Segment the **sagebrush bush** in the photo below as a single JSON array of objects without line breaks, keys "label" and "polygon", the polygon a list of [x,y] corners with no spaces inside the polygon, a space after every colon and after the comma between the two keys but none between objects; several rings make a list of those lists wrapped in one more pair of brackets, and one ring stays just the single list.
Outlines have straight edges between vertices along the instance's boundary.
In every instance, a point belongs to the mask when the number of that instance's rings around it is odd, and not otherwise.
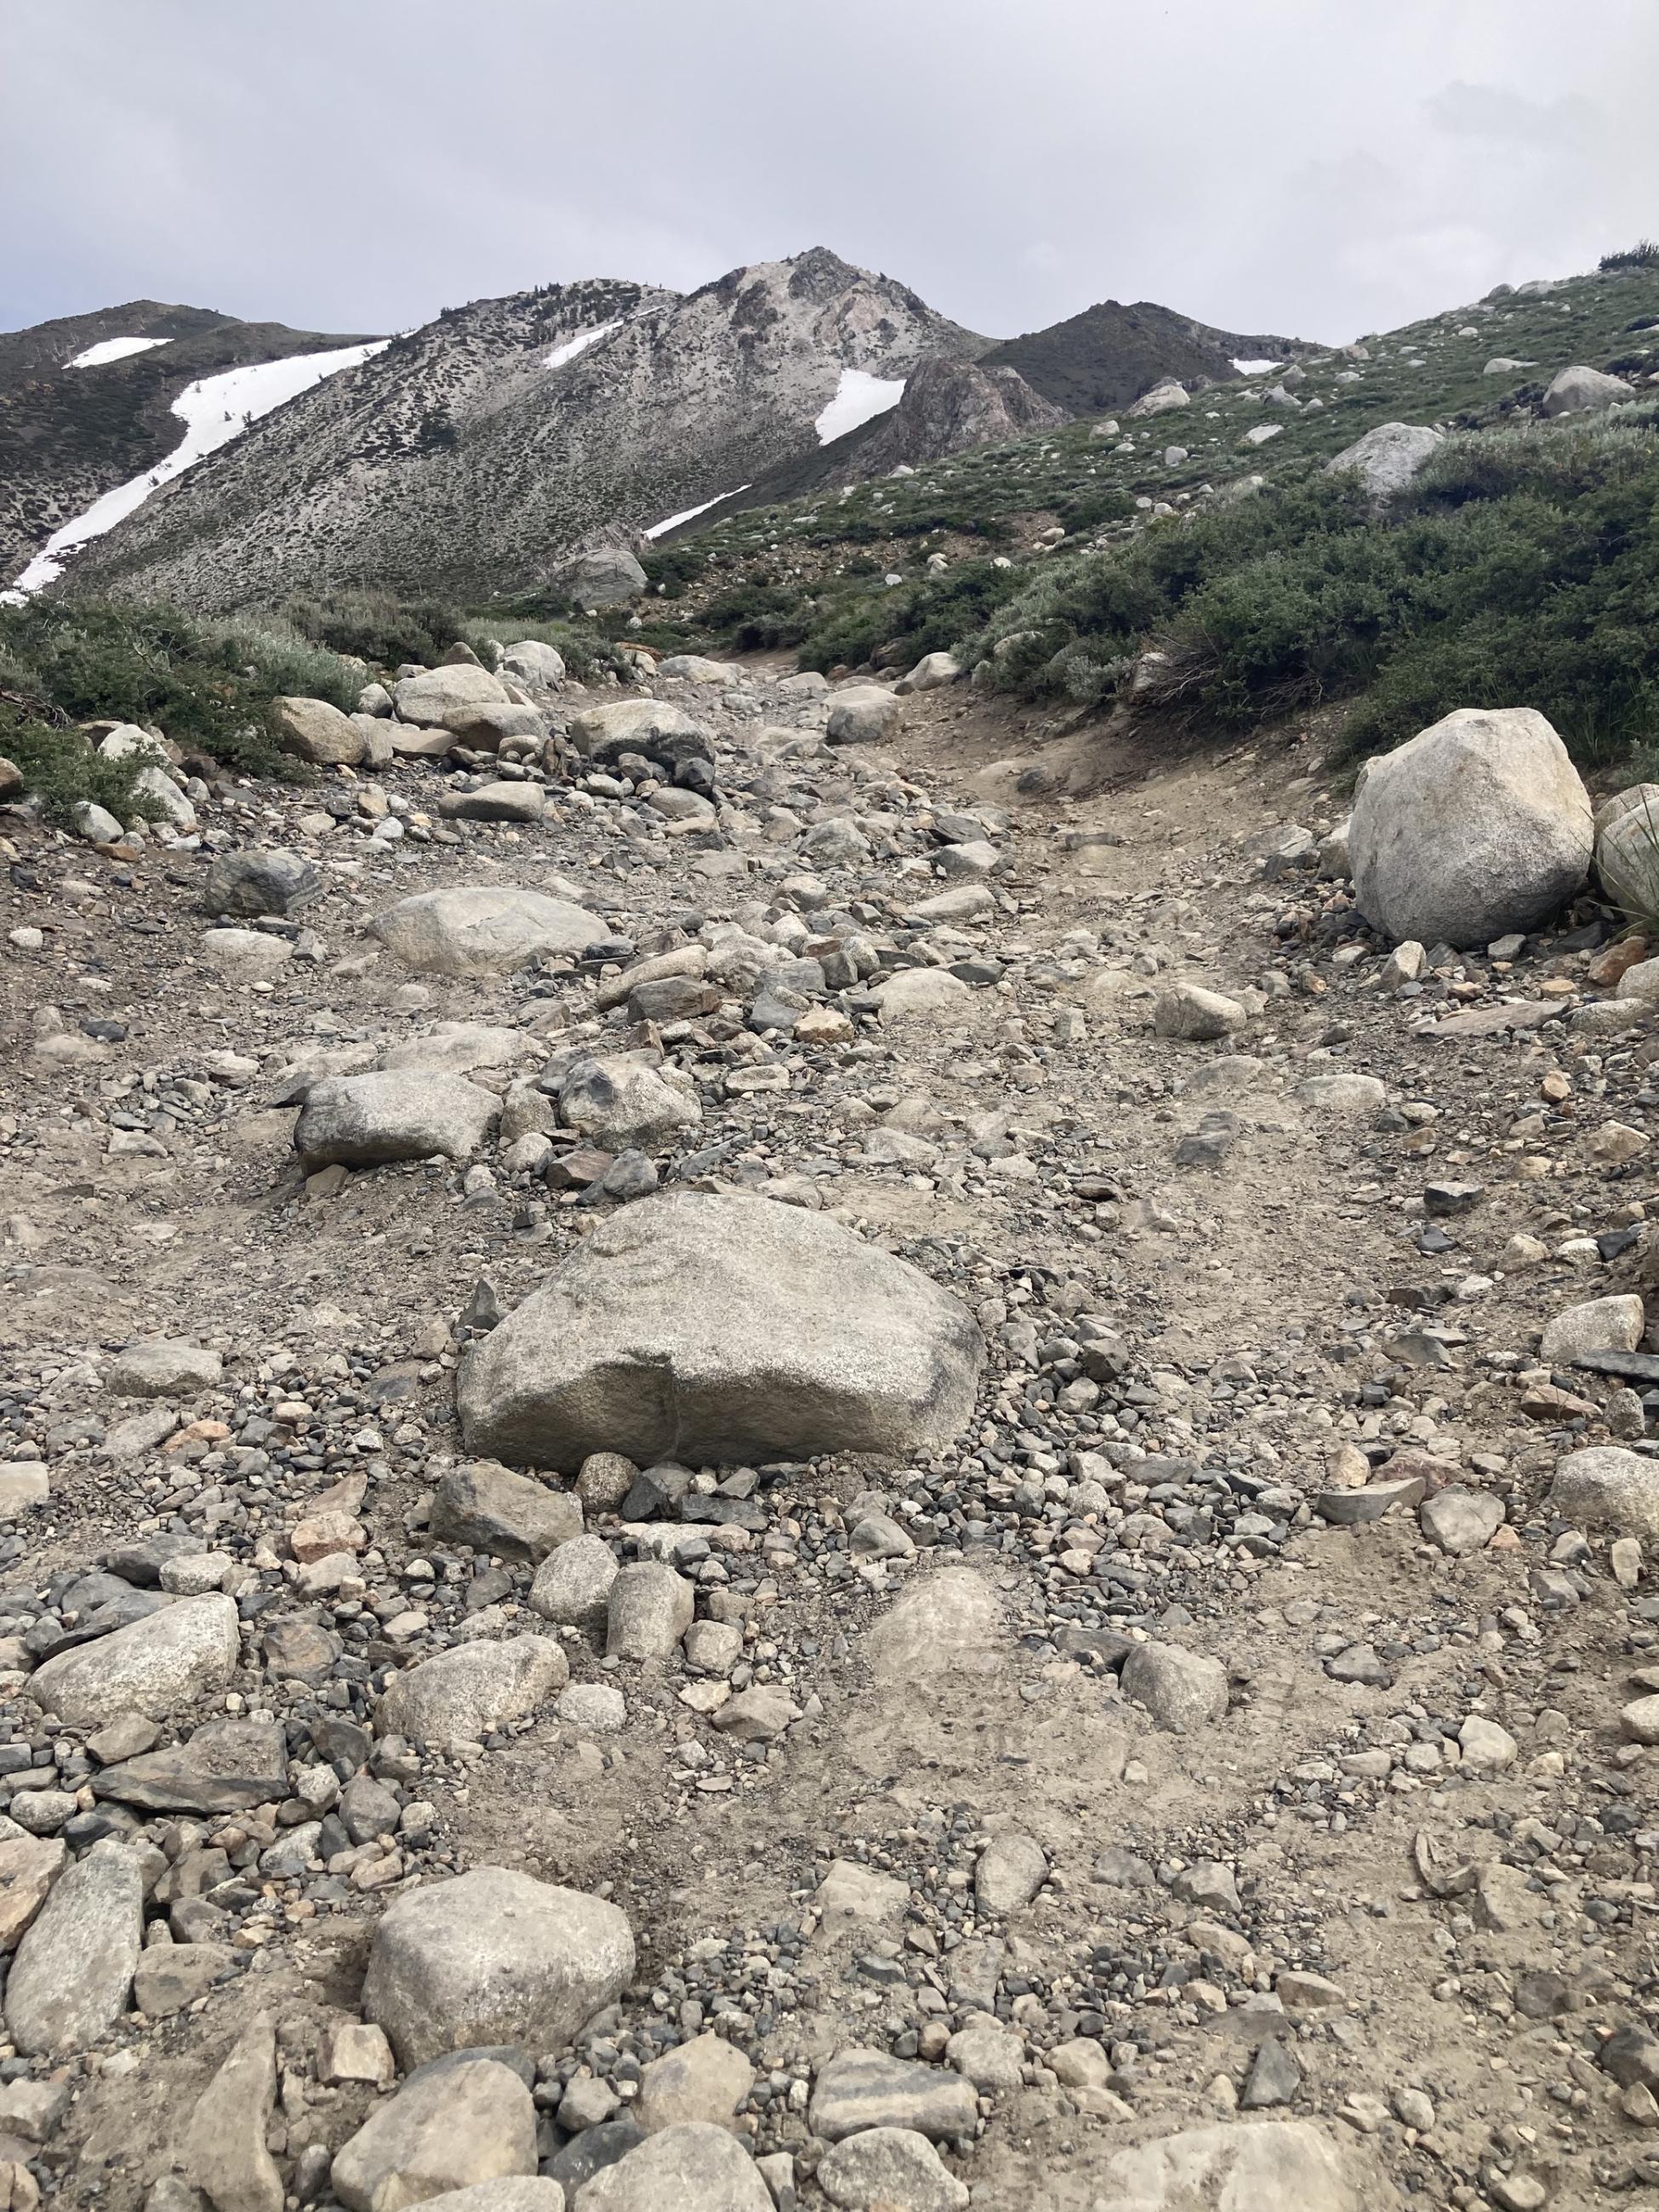
[{"label": "sagebrush bush", "polygon": [[300,635],[337,654],[349,654],[385,670],[409,661],[430,665],[464,635],[465,618],[458,610],[434,599],[408,602],[386,591],[362,588],[337,592],[319,599],[295,599],[283,611]]}]

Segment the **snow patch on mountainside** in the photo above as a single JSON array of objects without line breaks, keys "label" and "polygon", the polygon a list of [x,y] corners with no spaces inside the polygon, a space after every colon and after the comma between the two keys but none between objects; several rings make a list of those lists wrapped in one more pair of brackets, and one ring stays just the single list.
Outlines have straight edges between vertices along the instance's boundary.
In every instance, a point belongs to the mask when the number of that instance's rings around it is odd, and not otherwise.
[{"label": "snow patch on mountainside", "polygon": [[154,468],[103,495],[88,510],[57,530],[0,599],[15,605],[61,575],[67,554],[107,532],[143,504],[152,493],[233,439],[250,423],[329,377],[356,366],[385,349],[388,339],[351,347],[245,366],[190,384],[172,404],[171,411],[186,425],[181,443]]},{"label": "snow patch on mountainside", "polygon": [[1278,368],[1281,364],[1277,361],[1263,359],[1242,359],[1237,358],[1232,361],[1232,366],[1240,374],[1247,376],[1267,373]]},{"label": "snow patch on mountainside", "polygon": [[748,483],[701,504],[673,514],[647,529],[643,534],[648,539],[654,540],[719,505],[724,501],[751,488]]},{"label": "snow patch on mountainside", "polygon": [[125,337],[109,339],[95,343],[64,364],[69,368],[90,368],[107,364],[170,343],[170,339],[145,337]]},{"label": "snow patch on mountainside", "polygon": [[903,394],[906,380],[881,379],[866,371],[843,368],[835,397],[816,418],[815,426],[820,445],[826,445],[897,405]]},{"label": "snow patch on mountainside", "polygon": [[607,336],[622,327],[622,319],[617,319],[575,335],[550,349],[544,358],[544,367],[550,369],[562,366]]}]

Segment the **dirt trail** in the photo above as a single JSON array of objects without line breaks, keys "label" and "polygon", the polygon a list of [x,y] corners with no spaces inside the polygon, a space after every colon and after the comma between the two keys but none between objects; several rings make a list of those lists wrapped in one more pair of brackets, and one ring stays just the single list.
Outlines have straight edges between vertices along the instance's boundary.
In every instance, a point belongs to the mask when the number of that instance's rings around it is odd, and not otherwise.
[{"label": "dirt trail", "polygon": [[[210,1855],[202,1936],[150,1902],[150,1942],[225,1945],[225,1971],[165,2018],[127,2013],[85,2052],[0,2058],[0,2148],[64,2204],[200,2206],[170,2190],[190,2108],[251,2018],[276,2025],[279,2093],[266,2137],[290,2197],[331,2205],[328,2162],[376,2102],[371,2087],[323,2079],[319,2030],[355,2010],[371,1929],[386,1900],[431,1877],[495,1863],[615,1897],[640,1944],[635,1984],[576,2051],[533,2051],[542,2167],[581,2193],[571,2081],[598,2080],[621,2120],[651,2059],[713,2026],[757,2068],[734,2124],[757,2155],[792,2153],[799,2206],[823,2205],[811,2087],[836,2052],[865,2045],[976,2080],[976,2137],[944,2145],[977,2212],[1128,2203],[1123,2151],[1187,2129],[1309,2121],[1340,2169],[1319,2206],[1612,2204],[1655,2185],[1650,1753],[1621,1740],[1619,1714],[1654,1643],[1644,1567],[1553,1516],[1545,1492],[1562,1452],[1642,1426],[1613,1379],[1540,1366],[1536,1333],[1563,1306],[1643,1283],[1650,1251],[1640,1153],[1609,1166],[1591,1145],[1603,1122],[1644,1123],[1644,1045],[1574,1029],[1593,948],[1536,940],[1512,968],[1462,955],[1403,998],[1333,881],[1279,833],[1336,825],[1341,793],[1294,748],[1091,761],[1095,796],[1062,795],[1079,740],[1048,748],[967,692],[927,694],[884,746],[823,747],[823,704],[761,663],[728,686],[661,685],[717,733],[720,819],[665,838],[624,805],[555,786],[536,824],[445,823],[428,764],[341,778],[344,820],[306,791],[223,787],[201,811],[216,841],[295,846],[321,866],[321,897],[265,933],[293,957],[252,984],[206,965],[199,853],[149,849],[129,866],[13,824],[8,929],[44,932],[4,967],[9,1087],[0,1121],[6,1395],[14,1468],[45,1467],[52,1494],[5,1524],[0,1593],[8,1798],[64,1796],[15,1832]],[[488,1147],[470,1169],[441,1159],[304,1176],[291,1151],[299,1091],[449,1023],[514,1031],[514,1053],[473,1078],[507,1095],[552,1051],[636,1049],[690,1071],[703,1119],[655,1158],[661,1175],[829,1211],[960,1295],[990,1347],[973,1426],[953,1445],[890,1465],[833,1460],[760,1471],[758,1527],[690,1528],[700,1614],[741,1632],[735,1662],[619,1663],[573,1629],[571,1680],[621,1689],[627,1718],[613,1734],[542,1707],[456,1751],[349,1744],[397,1673],[457,1643],[537,1631],[527,1563],[434,1537],[433,1485],[464,1455],[451,1395],[463,1349],[611,1210]],[[74,1585],[114,1544],[167,1534],[225,1553],[244,1632],[231,1706],[286,1728],[291,1797],[225,1814],[112,1812],[84,1725],[42,1722],[28,1674],[103,1590]],[[409,972],[364,927],[417,889],[561,879],[641,957],[735,919],[753,933],[805,911],[801,941],[869,936],[886,963],[957,970],[968,987],[939,1015],[884,1021],[868,978],[817,995],[849,1016],[835,1042],[757,1036],[745,1004],[650,1027],[598,1008],[596,962],[459,981]],[[342,1480],[362,1483],[353,1579],[308,1589],[292,1531]],[[159,1401],[111,1389],[117,1349],[152,1336],[216,1350],[221,1375]],[[329,1796],[328,1763],[391,1790],[391,1825],[279,1853]],[[1378,1470],[1472,1505],[1480,1541],[1454,1557],[1411,1498],[1355,1526]],[[1216,1662],[1225,1698],[1201,1714],[1135,1674],[1145,1651]],[[1154,1034],[1153,1008],[1188,983],[1231,1002],[1210,1042]],[[716,1727],[722,1692],[772,1686],[797,1717],[744,1743]],[[886,1902],[841,1925],[820,1920],[834,1862],[896,1879]],[[1551,1018],[1532,1030],[1426,1034],[1446,1017],[1541,992]],[[1000,1904],[983,1855],[1012,1838],[1041,1848],[1034,1891]],[[387,850],[350,806],[367,784],[426,834]],[[991,896],[964,920],[905,921],[920,900],[969,884]],[[813,831],[852,823],[864,854],[815,864]],[[288,1622],[325,1640],[310,1680],[273,1632]],[[20,2089],[51,2081],[71,2094],[49,2126]],[[166,1716],[164,1742],[226,1705],[223,1695]],[[1455,1213],[1425,1211],[1430,1182],[1473,1187]],[[590,1510],[622,1558],[647,1539]]]}]

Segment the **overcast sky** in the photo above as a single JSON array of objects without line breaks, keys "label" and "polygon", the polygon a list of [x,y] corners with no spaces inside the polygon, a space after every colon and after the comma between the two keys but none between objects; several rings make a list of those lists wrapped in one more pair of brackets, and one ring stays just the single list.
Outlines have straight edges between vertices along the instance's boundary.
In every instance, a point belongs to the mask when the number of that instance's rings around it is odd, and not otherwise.
[{"label": "overcast sky", "polygon": [[1477,297],[1496,283],[1573,271],[1659,228],[1659,5],[1650,0],[0,0],[0,328],[148,296],[333,331],[382,331],[422,322],[446,304],[586,276],[623,276],[690,289],[737,264],[821,246],[899,277],[966,325],[1000,337],[1043,325],[1103,297],[1153,299],[1230,329],[1342,340]]}]

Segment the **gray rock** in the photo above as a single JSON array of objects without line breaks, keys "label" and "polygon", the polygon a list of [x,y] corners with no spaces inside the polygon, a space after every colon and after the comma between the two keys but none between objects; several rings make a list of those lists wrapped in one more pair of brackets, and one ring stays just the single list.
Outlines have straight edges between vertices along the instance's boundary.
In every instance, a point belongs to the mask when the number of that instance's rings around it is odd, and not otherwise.
[{"label": "gray rock", "polygon": [[988,1674],[999,1664],[1004,1626],[1001,1604],[987,1582],[972,1567],[949,1566],[934,1569],[903,1593],[869,1632],[866,1646],[872,1671],[879,1683],[902,1685],[938,1676]]},{"label": "gray rock", "polygon": [[446,726],[447,717],[458,708],[508,706],[514,702],[501,681],[480,667],[458,664],[428,670],[399,681],[392,689],[397,714],[402,720],[425,727]]},{"label": "gray rock", "polygon": [[[1628,787],[1604,802],[1595,810],[1595,872],[1612,900],[1631,918],[1641,921],[1659,913],[1659,785],[1645,782]],[[1650,961],[1638,964],[1652,972],[1645,980],[1651,989],[1659,989],[1659,963]],[[1620,978],[1620,996],[1629,995],[1624,988],[1627,978]]]},{"label": "gray rock", "polygon": [[233,927],[207,929],[201,940],[202,958],[224,981],[236,982],[271,980],[292,962],[293,947],[286,939],[262,931]]},{"label": "gray rock", "polygon": [[209,868],[201,904],[208,915],[237,916],[284,915],[315,900],[321,890],[321,878],[314,866],[301,854],[290,849],[255,848],[215,855]]},{"label": "gray rock", "polygon": [[552,589],[565,595],[578,611],[602,610],[627,604],[647,590],[647,579],[636,557],[623,546],[600,546],[575,554],[550,570],[548,580]]},{"label": "gray rock", "polygon": [[607,1601],[607,1656],[640,1662],[670,1658],[695,1614],[695,1587],[665,1561],[644,1561],[622,1568],[613,1579]]},{"label": "gray rock", "polygon": [[536,2051],[560,2050],[595,2012],[618,1998],[635,1972],[635,1945],[627,1917],[615,1905],[505,1869],[485,1867],[401,1894],[387,1909],[376,1928],[362,1996],[364,2014],[386,2029],[404,2066],[411,2068],[453,2050],[507,2043]]},{"label": "gray rock", "polygon": [[1419,1521],[1425,1535],[1443,1552],[1453,1557],[1463,1557],[1482,1549],[1505,1518],[1503,1502],[1490,1493],[1453,1484],[1424,1502],[1419,1510]]},{"label": "gray rock", "polygon": [[582,1534],[583,1515],[580,1499],[571,1492],[556,1490],[535,1479],[517,1474],[493,1462],[481,1460],[453,1470],[443,1477],[434,1497],[430,1522],[433,1533],[441,1540],[468,1544],[478,1551],[539,1563]]},{"label": "gray rock", "polygon": [[708,732],[678,707],[653,698],[620,701],[589,708],[572,719],[568,733],[572,746],[599,765],[613,763],[624,752],[634,752],[673,766],[689,759],[714,760],[714,749]]},{"label": "gray rock", "polygon": [[1568,1455],[1559,1462],[1547,1501],[1551,1510],[1571,1524],[1607,1527],[1633,1535],[1659,1535],[1659,1462],[1619,1446],[1590,1447]]},{"label": "gray rock", "polygon": [[612,1734],[623,1727],[627,1718],[626,1703],[621,1692],[607,1683],[570,1683],[560,1694],[556,1709],[561,1720],[587,1734]]},{"label": "gray rock", "polygon": [[228,1813],[275,1802],[287,1796],[287,1750],[283,1729],[278,1723],[228,1717],[208,1721],[194,1731],[185,1743],[146,1753],[103,1767],[92,1778],[94,1795],[146,1809]]},{"label": "gray rock", "polygon": [[538,640],[526,639],[506,646],[498,663],[501,674],[512,678],[528,690],[550,692],[562,687],[567,677],[566,665],[561,653],[552,646]]},{"label": "gray rock", "polygon": [[1104,2169],[1105,2188],[1092,2212],[1358,2212],[1358,2205],[1384,2203],[1382,2194],[1364,2197],[1350,2183],[1343,2157],[1322,2130],[1309,2123],[1282,2121],[1246,2125],[1232,2123],[1164,2136],[1114,2153]]},{"label": "gray rock", "polygon": [[345,712],[322,700],[280,696],[271,701],[270,712],[272,726],[282,750],[316,765],[358,765],[365,757],[366,740]]},{"label": "gray rock", "polygon": [[696,2122],[732,2129],[738,2107],[748,2095],[755,2077],[755,2068],[740,2051],[717,2034],[708,2031],[645,2065],[631,2115],[647,2135]]},{"label": "gray rock", "polygon": [[218,1383],[222,1375],[222,1358],[217,1352],[174,1340],[149,1340],[130,1343],[114,1358],[106,1374],[106,1386],[118,1396],[190,1397]]},{"label": "gray rock", "polygon": [[140,1950],[143,1880],[138,1856],[124,1844],[100,1840],[61,1875],[18,1945],[6,1984],[4,2017],[12,2041],[25,2055],[76,2053],[99,2041],[125,2010]]},{"label": "gray rock", "polygon": [[266,2131],[274,2107],[276,2087],[276,2035],[270,2021],[261,2018],[250,2024],[239,2038],[193,2108],[185,2132],[182,2154],[185,2172],[219,2212],[283,2212],[284,2192],[282,2177],[266,2145]]},{"label": "gray rock", "polygon": [[445,817],[489,822],[538,822],[545,812],[546,799],[542,785],[526,780],[503,780],[492,781],[472,789],[450,792],[440,802],[440,811]]},{"label": "gray rock", "polygon": [[1386,500],[1408,486],[1431,458],[1443,440],[1443,434],[1428,427],[1390,422],[1376,426],[1326,464],[1326,473],[1352,472],[1358,475],[1367,490],[1378,501]]},{"label": "gray rock", "polygon": [[1012,2094],[1023,2087],[1024,2041],[1018,2033],[1006,2029],[990,2014],[970,2019],[966,2026],[948,2039],[945,2054],[948,2063],[981,2094]]},{"label": "gray rock", "polygon": [[832,2143],[870,2128],[890,2127],[915,2130],[934,2141],[972,2138],[978,2113],[974,2089],[963,2076],[920,2063],[896,2058],[873,2050],[854,2048],[839,2053],[820,2068],[808,2112],[812,2131]]},{"label": "gray rock", "polygon": [[453,2063],[424,2068],[390,2100],[378,2106],[333,2159],[330,2179],[335,2194],[349,2212],[386,2212],[503,2177],[532,2177],[538,2169],[536,2112],[530,2091],[515,2070],[493,2057],[465,2056]]},{"label": "gray rock", "polygon": [[816,2179],[830,2203],[848,2212],[963,2212],[969,2203],[969,2190],[947,2171],[927,2137],[910,2129],[878,2126],[849,2136],[831,2148],[819,2164]]},{"label": "gray rock", "polygon": [[970,987],[945,969],[912,968],[897,971],[872,989],[881,1024],[884,1028],[903,1021],[940,1023],[961,1020],[971,1011],[973,994]]},{"label": "gray rock", "polygon": [[832,696],[825,736],[831,745],[867,744],[883,740],[893,733],[904,716],[903,702],[895,692],[872,684],[846,687]]},{"label": "gray rock", "polygon": [[609,935],[608,927],[580,906],[530,890],[490,884],[415,893],[380,915],[369,927],[400,963],[416,972],[459,978],[504,975],[526,967],[543,957],[579,956]]},{"label": "gray rock", "polygon": [[1607,374],[1581,364],[1559,370],[1547,389],[1540,406],[1546,416],[1599,412],[1620,403],[1635,399],[1638,396],[1632,386],[1617,376]]},{"label": "gray rock", "polygon": [[0,1836],[0,1953],[9,1952],[39,1911],[65,1863],[66,1847],[60,1838],[33,1838],[25,1834]]},{"label": "gray rock", "polygon": [[146,1947],[140,1954],[134,1975],[133,1999],[136,2008],[152,2019],[171,2017],[193,2003],[228,1977],[243,1955],[226,1943],[175,1942]]},{"label": "gray rock", "polygon": [[617,1154],[631,1149],[647,1151],[668,1146],[681,1131],[700,1125],[702,1111],[695,1093],[671,1082],[656,1069],[620,1056],[581,1059],[568,1071],[558,1094],[561,1119],[603,1150]]},{"label": "gray rock", "polygon": [[532,1583],[528,1601],[532,1611],[555,1625],[575,1626],[592,1633],[606,1622],[611,1592],[618,1573],[617,1562],[610,1545],[596,1534],[580,1534],[562,1544],[544,1559]]},{"label": "gray rock", "polygon": [[1172,1644],[1136,1644],[1125,1661],[1121,1679],[1124,1696],[1149,1712],[1158,1728],[1184,1733],[1224,1717],[1227,1707],[1227,1679],[1224,1667],[1213,1658]]},{"label": "gray rock", "polygon": [[527,1634],[495,1642],[476,1641],[450,1647],[396,1675],[381,1698],[378,1717],[381,1732],[435,1745],[477,1740],[537,1710],[568,1680],[568,1666],[562,1646],[548,1638]]},{"label": "gray rock", "polygon": [[1631,1293],[1598,1297],[1565,1310],[1545,1325],[1540,1341],[1540,1358],[1552,1367],[1567,1367],[1583,1352],[1610,1350],[1633,1352],[1639,1349],[1646,1325],[1644,1301],[1638,1295]]},{"label": "gray rock", "polygon": [[457,1405],[470,1447],[507,1458],[574,1470],[591,1452],[617,1449],[641,1465],[675,1451],[710,1462],[836,1451],[896,1453],[954,1437],[970,1416],[984,1346],[962,1304],[913,1268],[818,1214],[748,1196],[675,1194],[648,1198],[621,1212],[588,1235],[550,1282],[471,1351],[462,1370]]},{"label": "gray rock", "polygon": [[1044,1851],[1033,1838],[1017,1831],[994,1837],[975,1864],[974,1883],[975,1900],[982,1911],[1001,1917],[1020,1911],[1031,1901],[1047,1877],[1048,1863]]},{"label": "gray rock", "polygon": [[664,2130],[586,2182],[578,2200],[581,2212],[774,2212],[772,2196],[750,2156],[726,2129],[705,2124],[690,2124]]},{"label": "gray rock", "polygon": [[1468,947],[1538,926],[1583,887],[1593,846],[1592,811],[1583,785],[1557,733],[1542,715],[1529,708],[1459,709],[1362,770],[1350,823],[1350,854],[1357,905],[1368,920],[1392,938]]},{"label": "gray rock", "polygon": [[507,2177],[485,2181],[424,2200],[422,2212],[564,2212],[568,2200],[559,2182],[547,2177]]},{"label": "gray rock", "polygon": [[240,1656],[235,1601],[219,1592],[177,1601],[106,1636],[54,1656],[37,1668],[27,1682],[28,1693],[43,1710],[70,1723],[96,1723],[116,1711],[131,1710],[157,1719],[226,1687]]},{"label": "gray rock", "polygon": [[1244,1008],[1232,999],[1190,983],[1178,982],[1158,994],[1153,1007],[1153,1030],[1156,1036],[1192,1042],[1210,1042],[1224,1037],[1243,1025],[1248,1018]]},{"label": "gray rock", "polygon": [[495,1095],[460,1076],[416,1066],[324,1079],[312,1086],[294,1130],[295,1147],[308,1172],[330,1164],[359,1167],[439,1156],[468,1161],[500,1118],[500,1101]]}]

